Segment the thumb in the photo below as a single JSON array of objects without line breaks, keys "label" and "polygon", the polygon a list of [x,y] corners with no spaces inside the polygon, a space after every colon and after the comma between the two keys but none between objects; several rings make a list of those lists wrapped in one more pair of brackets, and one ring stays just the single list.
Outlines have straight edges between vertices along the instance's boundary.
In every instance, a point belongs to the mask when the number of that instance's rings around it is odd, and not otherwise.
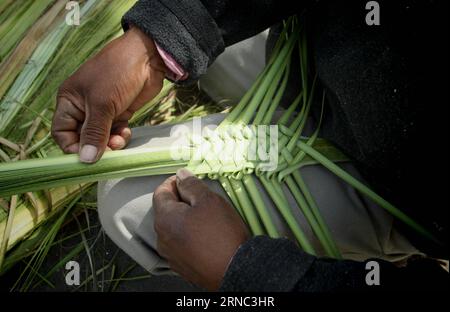
[{"label": "thumb", "polygon": [[177,188],[180,198],[185,202],[194,207],[200,200],[204,198],[205,195],[209,194],[210,190],[205,183],[193,175],[189,170],[183,168],[178,170],[176,175],[177,177],[176,181],[177,185]]},{"label": "thumb", "polygon": [[111,114],[109,114],[103,109],[101,105],[90,107],[89,105],[87,108],[85,120],[80,133],[80,161],[87,163],[94,163],[102,156],[106,148],[109,138],[113,119]]}]

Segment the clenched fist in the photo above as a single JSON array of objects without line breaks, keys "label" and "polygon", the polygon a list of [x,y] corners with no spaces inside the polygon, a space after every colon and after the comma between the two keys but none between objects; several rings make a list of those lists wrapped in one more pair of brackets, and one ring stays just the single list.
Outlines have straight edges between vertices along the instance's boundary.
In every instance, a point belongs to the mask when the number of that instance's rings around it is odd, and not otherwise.
[{"label": "clenched fist", "polygon": [[82,65],[78,70],[61,85],[57,97],[57,105],[52,124],[52,136],[65,153],[80,153],[80,161],[90,163],[97,161],[106,149],[121,149],[127,144],[131,136],[131,132],[128,126],[128,121],[133,113],[158,94],[161,90],[166,69],[151,38],[135,27],[131,27],[125,34],[111,42],[95,56]]},{"label": "clenched fist", "polygon": [[229,264],[238,247],[250,237],[249,231],[237,212],[220,196],[212,191],[200,180],[184,169],[180,169],[176,175],[169,178],[155,190],[153,201],[155,212],[155,230],[158,236],[157,243],[157,251],[168,260],[170,268],[186,279],[209,290],[217,290]]}]

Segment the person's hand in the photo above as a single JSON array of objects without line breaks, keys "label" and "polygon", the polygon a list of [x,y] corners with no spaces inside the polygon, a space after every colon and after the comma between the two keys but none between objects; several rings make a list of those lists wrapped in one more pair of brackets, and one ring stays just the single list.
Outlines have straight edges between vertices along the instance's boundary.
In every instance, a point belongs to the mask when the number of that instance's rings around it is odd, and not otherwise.
[{"label": "person's hand", "polygon": [[178,273],[187,280],[209,290],[217,290],[225,273],[229,263],[239,246],[249,238],[249,231],[237,212],[220,196],[212,191],[199,179],[186,170],[181,168],[176,175],[169,178],[154,191],[153,206],[155,210],[155,220],[154,227],[157,234],[157,250],[160,255],[167,259],[171,269]]},{"label": "person's hand", "polygon": [[108,147],[113,150],[124,148],[131,136],[131,132],[128,126],[128,121],[133,113],[158,94],[161,90],[166,68],[158,53],[153,40],[137,28],[131,27],[125,34],[111,42],[96,55],[84,64],[60,86],[57,97],[57,105],[52,124],[52,135],[56,142],[65,153],[80,153],[80,161],[90,163],[97,161]]}]

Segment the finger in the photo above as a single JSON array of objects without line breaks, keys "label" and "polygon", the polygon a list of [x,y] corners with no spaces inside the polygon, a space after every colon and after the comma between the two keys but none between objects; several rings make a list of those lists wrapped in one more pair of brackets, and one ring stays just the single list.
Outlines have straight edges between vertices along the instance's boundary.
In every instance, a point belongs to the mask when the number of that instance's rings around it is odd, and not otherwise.
[{"label": "finger", "polygon": [[87,105],[86,117],[80,135],[80,161],[87,163],[94,163],[103,155],[109,139],[113,118],[113,112],[110,111],[110,106],[99,104],[94,105]]},{"label": "finger", "polygon": [[79,138],[78,130],[80,123],[82,123],[86,115],[80,110],[70,101],[66,98],[60,96],[57,100],[57,108],[53,117],[51,131],[52,136],[60,148],[66,153],[78,153],[79,149]]},{"label": "finger", "polygon": [[128,122],[120,122],[114,124],[111,133],[109,140],[107,145],[113,150],[116,150],[124,148],[129,142],[131,138],[131,130],[128,126]]},{"label": "finger", "polygon": [[181,223],[185,209],[189,208],[189,206],[179,200],[179,199],[176,187],[176,179],[174,175],[162,183],[155,191],[153,197],[154,219],[154,229],[158,237],[158,243],[164,244],[166,242],[183,227]]},{"label": "finger", "polygon": [[189,170],[182,168],[177,171],[177,177],[176,182],[178,193],[181,199],[185,202],[192,206],[194,206],[199,202],[203,200],[211,193],[209,189],[205,183],[193,175]]},{"label": "finger", "polygon": [[120,135],[112,134],[111,135],[107,144],[107,148],[108,147],[112,150],[119,150],[125,148],[128,143],[131,137],[131,132],[129,128],[127,129],[123,129],[127,131],[125,131],[121,134]]},{"label": "finger", "polygon": [[178,194],[176,183],[176,176],[172,176],[167,179],[159,186],[156,189],[153,195],[153,204],[155,211],[155,215],[159,214],[169,205],[175,203],[179,203],[180,201]]}]

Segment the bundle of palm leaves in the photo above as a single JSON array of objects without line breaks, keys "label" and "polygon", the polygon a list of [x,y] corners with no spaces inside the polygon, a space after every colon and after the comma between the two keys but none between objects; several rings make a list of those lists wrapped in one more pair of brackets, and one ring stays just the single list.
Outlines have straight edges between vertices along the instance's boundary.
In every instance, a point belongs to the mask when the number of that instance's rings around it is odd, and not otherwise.
[{"label": "bundle of palm leaves", "polygon": [[[56,95],[59,85],[67,78],[87,59],[98,51],[108,42],[121,34],[121,16],[134,4],[136,0],[89,0],[79,1],[81,20],[80,26],[66,24],[65,17],[67,13],[65,0],[20,1],[0,0],[0,163],[21,163],[29,159],[45,159],[62,154],[50,135],[50,122],[56,103]],[[81,194],[92,188],[93,183],[82,183],[75,185],[56,186],[35,192],[31,190],[0,196],[0,274],[4,273],[15,264],[31,256],[30,264],[22,275],[32,277],[44,260],[47,253],[59,230],[73,216],[70,212],[79,200]],[[190,109],[180,110],[175,107],[172,83],[165,82],[162,90],[156,98],[142,107],[133,117],[130,124],[137,125],[144,124],[150,114],[159,115],[158,122],[185,120],[194,116],[206,115],[208,108],[200,103]]]}]

